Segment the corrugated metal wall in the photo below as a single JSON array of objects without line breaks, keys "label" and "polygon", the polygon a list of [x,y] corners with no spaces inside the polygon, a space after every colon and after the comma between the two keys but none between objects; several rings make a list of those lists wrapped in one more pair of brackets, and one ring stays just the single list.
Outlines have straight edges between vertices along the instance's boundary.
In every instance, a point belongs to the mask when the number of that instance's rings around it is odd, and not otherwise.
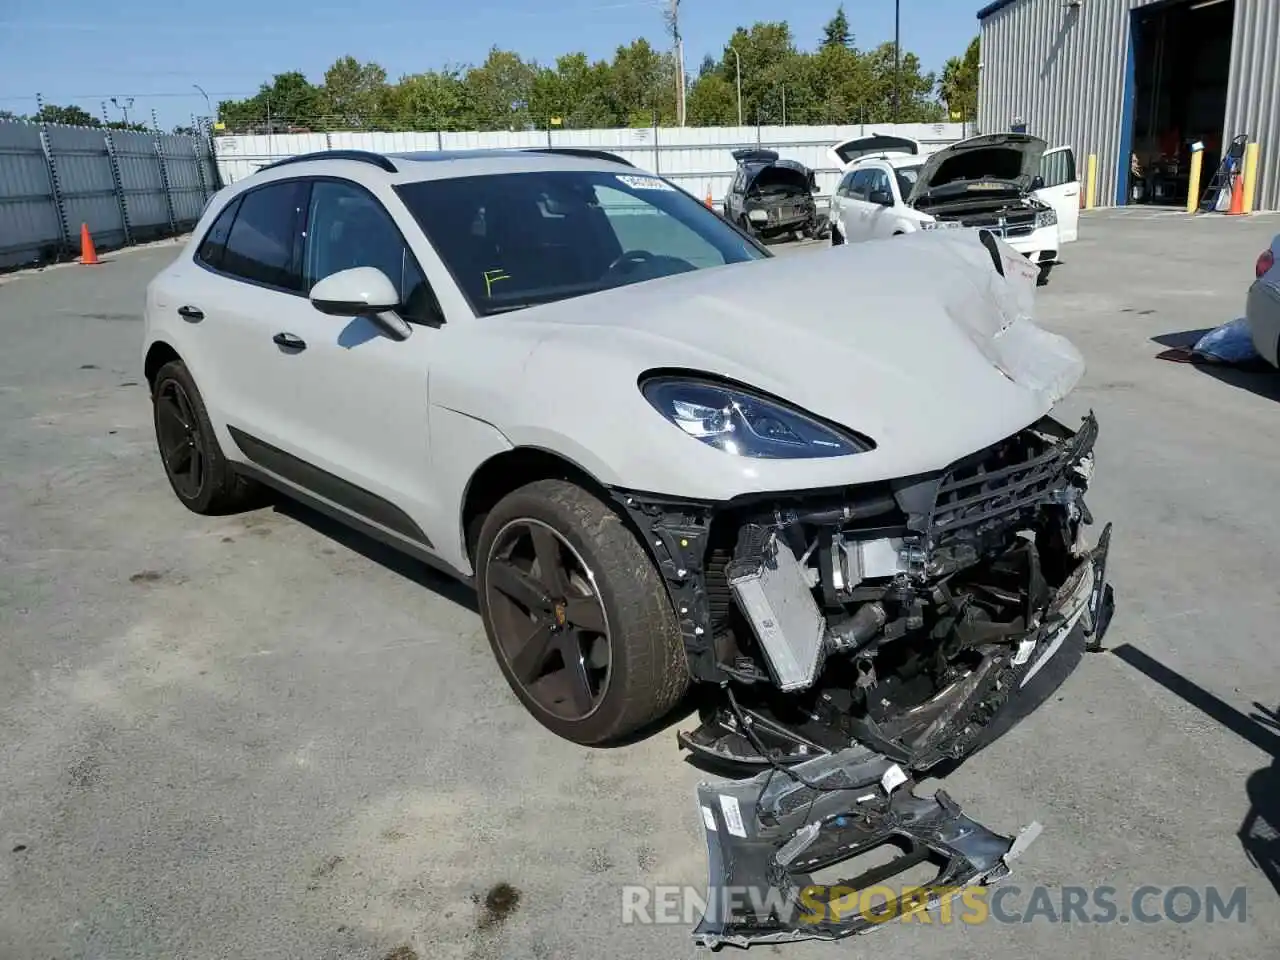
[{"label": "corrugated metal wall", "polygon": [[758,145],[777,150],[782,157],[799,161],[815,170],[821,196],[831,195],[841,174],[826,152],[835,143],[874,132],[895,133],[921,141],[923,151],[928,154],[964,137],[963,124],[943,124],[788,126],[705,128],[642,128],[511,132],[405,133],[353,133],[232,136],[216,138],[216,150],[222,181],[229,183],[244,178],[269,161],[306,152],[329,149],[362,149],[388,153],[418,151],[536,147],[589,147],[613,151],[640,167],[666,176],[700,199],[710,190],[715,203],[722,201],[736,169],[730,151]]},{"label": "corrugated metal wall", "polygon": [[1006,131],[1017,119],[1027,123],[1027,131],[1054,144],[1074,147],[1080,172],[1084,176],[1084,158],[1092,152],[1098,155],[1097,202],[1108,205],[1115,201],[1128,38],[1128,0],[1087,0],[1079,7],[1067,7],[1062,0],[1020,0],[987,18],[982,22],[978,126],[982,132]]},{"label": "corrugated metal wall", "polygon": [[1224,142],[1231,137],[1246,134],[1261,145],[1255,208],[1265,210],[1280,210],[1280,0],[1236,0]]},{"label": "corrugated metal wall", "polygon": [[80,224],[88,225],[96,246],[107,248],[179,232],[197,221],[206,200],[219,186],[208,139],[139,132],[0,121],[0,268],[78,254]]},{"label": "corrugated metal wall", "polygon": [[[1061,0],[1017,0],[981,22],[982,51],[978,127],[983,132],[1007,130],[1016,119],[1026,122],[1028,131],[1055,144],[1075,147],[1083,176],[1085,157],[1092,152],[1098,155],[1097,199],[1100,206],[1116,203],[1122,146],[1126,138],[1125,90],[1130,49],[1130,11],[1166,0],[1085,0],[1078,6],[1068,6]],[[1224,142],[1244,133],[1261,144],[1261,157],[1256,204],[1258,209],[1280,209],[1280,62],[1280,0],[1236,0]]]}]

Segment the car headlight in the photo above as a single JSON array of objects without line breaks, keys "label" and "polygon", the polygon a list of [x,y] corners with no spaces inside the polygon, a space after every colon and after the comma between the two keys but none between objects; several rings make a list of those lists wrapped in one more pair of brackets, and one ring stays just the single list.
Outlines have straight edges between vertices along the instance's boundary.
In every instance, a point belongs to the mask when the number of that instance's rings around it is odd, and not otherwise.
[{"label": "car headlight", "polygon": [[644,396],[663,416],[690,436],[731,455],[760,459],[806,459],[845,456],[873,449],[874,443],[826,424],[798,410],[739,387],[686,377],[655,377],[644,382],[641,387]]},{"label": "car headlight", "polygon": [[1058,223],[1058,217],[1055,209],[1039,210],[1036,215],[1036,228],[1052,226]]}]

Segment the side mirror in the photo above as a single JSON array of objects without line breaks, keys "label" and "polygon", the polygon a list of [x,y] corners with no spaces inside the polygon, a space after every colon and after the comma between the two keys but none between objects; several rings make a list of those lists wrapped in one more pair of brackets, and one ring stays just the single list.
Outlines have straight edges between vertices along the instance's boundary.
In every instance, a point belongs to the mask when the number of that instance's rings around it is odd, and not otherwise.
[{"label": "side mirror", "polygon": [[889,207],[893,206],[893,199],[891,194],[886,191],[873,191],[870,195],[869,199],[871,203]]},{"label": "side mirror", "polygon": [[317,310],[328,315],[354,317],[363,316],[372,320],[390,336],[398,340],[408,339],[413,329],[396,311],[400,306],[400,297],[390,279],[379,268],[364,266],[339,271],[322,279],[313,286],[309,299]]}]

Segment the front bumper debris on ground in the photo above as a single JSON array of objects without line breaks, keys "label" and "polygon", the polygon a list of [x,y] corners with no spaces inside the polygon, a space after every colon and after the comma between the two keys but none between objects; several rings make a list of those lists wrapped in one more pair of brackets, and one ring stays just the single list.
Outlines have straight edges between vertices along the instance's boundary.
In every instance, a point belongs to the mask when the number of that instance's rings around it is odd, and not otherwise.
[{"label": "front bumper debris on ground", "polygon": [[[1032,824],[1015,838],[996,834],[965,815],[943,791],[928,800],[914,795],[911,782],[897,764],[865,748],[857,747],[815,759],[784,771],[769,771],[741,784],[700,786],[698,800],[708,848],[709,882],[706,913],[692,935],[698,945],[713,948],[806,940],[837,940],[871,930],[890,920],[935,907],[973,886],[994,883],[1010,875],[1010,864],[1039,835],[1039,824]],[[831,882],[816,883],[814,875],[885,848],[900,854],[892,861]],[[923,864],[937,867],[934,878],[873,902],[867,893],[878,887],[888,892],[894,879]]]}]

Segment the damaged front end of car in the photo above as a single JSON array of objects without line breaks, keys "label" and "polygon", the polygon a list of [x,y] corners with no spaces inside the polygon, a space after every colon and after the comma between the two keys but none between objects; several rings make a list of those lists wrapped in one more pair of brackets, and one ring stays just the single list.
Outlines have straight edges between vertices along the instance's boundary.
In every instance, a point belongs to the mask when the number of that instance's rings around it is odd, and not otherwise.
[{"label": "damaged front end of car", "polygon": [[[1084,499],[1092,474],[1098,424],[1091,413],[1074,432],[1051,416],[936,473],[844,490],[761,496],[718,504],[680,503],[623,491],[619,498],[652,546],[678,614],[694,678],[721,687],[695,730],[679,733],[679,744],[709,766],[759,772],[756,778],[730,789],[703,787],[704,805],[712,793],[735,797],[742,821],[707,818],[712,888],[739,888],[744,870],[778,897],[805,889],[788,868],[847,858],[871,847],[904,843],[916,854],[953,863],[938,875],[942,887],[989,881],[1001,873],[1011,842],[972,824],[945,799],[921,800],[910,792],[909,781],[921,772],[965,758],[999,736],[1046,698],[1106,628],[1113,602],[1105,580],[1110,524],[1090,546],[1083,530],[1094,521]],[[712,906],[700,929],[700,943],[844,936],[875,923],[795,917],[789,926],[747,904],[742,915]],[[901,792],[866,790],[892,768],[906,785]]]}]

